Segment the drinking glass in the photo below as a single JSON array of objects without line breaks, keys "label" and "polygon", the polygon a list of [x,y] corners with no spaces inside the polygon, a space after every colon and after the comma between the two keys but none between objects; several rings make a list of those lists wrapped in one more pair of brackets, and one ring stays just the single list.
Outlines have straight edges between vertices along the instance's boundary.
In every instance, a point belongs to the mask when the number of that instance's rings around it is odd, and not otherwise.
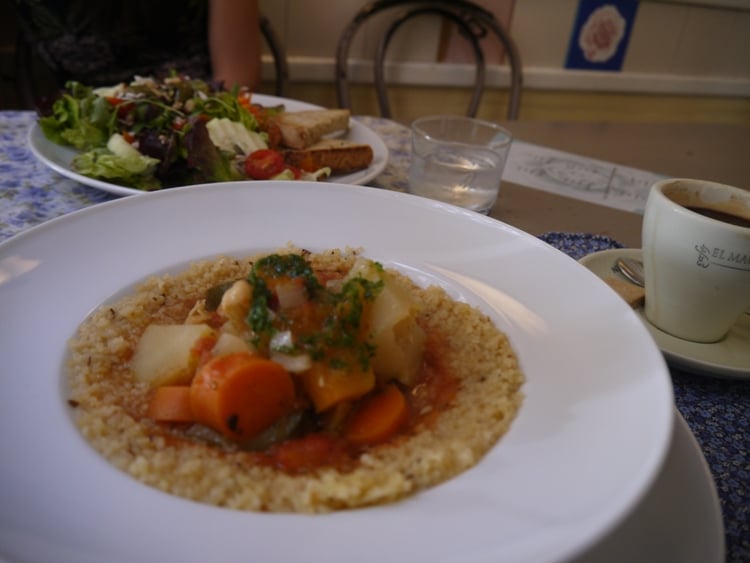
[{"label": "drinking glass", "polygon": [[412,155],[408,191],[413,194],[442,201],[485,214],[489,212],[498,197],[501,179],[512,141],[511,132],[495,123],[471,117],[440,115],[419,118],[412,123]]}]

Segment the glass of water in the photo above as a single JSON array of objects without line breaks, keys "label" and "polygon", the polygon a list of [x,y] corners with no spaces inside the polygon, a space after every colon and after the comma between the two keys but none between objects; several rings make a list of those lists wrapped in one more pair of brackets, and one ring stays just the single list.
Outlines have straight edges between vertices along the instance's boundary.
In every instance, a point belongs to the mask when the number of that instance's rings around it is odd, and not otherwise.
[{"label": "glass of water", "polygon": [[512,132],[494,123],[470,117],[443,115],[418,118],[412,124],[412,158],[409,179],[409,193],[438,200],[486,214],[490,211],[498,196],[501,179],[512,141]]}]

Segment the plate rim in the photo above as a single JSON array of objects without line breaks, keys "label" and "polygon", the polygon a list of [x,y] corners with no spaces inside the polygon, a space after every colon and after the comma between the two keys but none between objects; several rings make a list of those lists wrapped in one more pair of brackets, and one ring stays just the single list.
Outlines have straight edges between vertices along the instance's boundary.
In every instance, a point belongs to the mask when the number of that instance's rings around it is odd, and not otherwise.
[{"label": "plate rim", "polygon": [[[485,216],[438,202],[401,193],[348,185],[296,182],[266,182],[263,189],[293,193],[308,194],[311,198],[314,192],[325,192],[330,195],[339,190],[336,195],[349,194],[351,198],[360,200],[364,198],[388,199],[388,203],[396,203],[412,210],[439,216],[443,219],[457,217],[468,225],[482,229],[483,233],[488,230],[498,234],[503,233],[514,242],[523,241],[523,245],[538,249],[536,251],[556,260],[562,255],[537,238],[520,230]],[[77,224],[81,218],[97,214],[108,215],[114,208],[120,213],[126,206],[143,209],[161,199],[175,200],[179,198],[187,200],[203,197],[210,193],[215,197],[217,189],[227,194],[230,190],[226,185],[210,184],[155,192],[155,198],[146,203],[140,198],[123,198],[83,209],[42,224],[0,243],[0,257],[26,242],[45,235],[46,231]],[[597,541],[622,519],[647,490],[655,477],[667,451],[668,441],[656,448],[649,459],[650,467],[648,474],[643,476],[634,493],[627,501],[621,501],[615,515],[609,514],[609,520],[588,534],[587,540],[565,554],[569,556]],[[650,366],[654,371],[653,377],[657,379],[671,407],[671,388],[666,367],[656,363]],[[245,182],[248,188],[252,187],[254,193],[262,186],[256,182]],[[671,434],[671,422],[661,429],[667,436]],[[232,188],[233,193],[239,193],[236,188]],[[612,299],[608,303],[615,306]]]},{"label": "plate rim", "polygon": [[[48,156],[48,152],[45,147],[59,147],[59,150],[76,151],[71,147],[56,145],[45,137],[36,119],[29,129],[27,136],[27,144],[33,155],[46,166],[63,176],[78,183],[119,196],[142,195],[151,194],[165,190],[158,190],[150,192],[124,186],[80,174]],[[374,130],[350,117],[350,131],[368,136],[366,143],[371,145],[373,149],[373,161],[368,168],[351,173],[333,176],[323,181],[327,183],[339,183],[355,185],[365,185],[384,171],[391,156],[387,146],[383,140]],[[253,99],[265,105],[293,103],[300,111],[306,109],[325,109],[323,106],[287,98],[263,94],[253,94]],[[241,182],[248,181],[243,179],[234,182]]]}]

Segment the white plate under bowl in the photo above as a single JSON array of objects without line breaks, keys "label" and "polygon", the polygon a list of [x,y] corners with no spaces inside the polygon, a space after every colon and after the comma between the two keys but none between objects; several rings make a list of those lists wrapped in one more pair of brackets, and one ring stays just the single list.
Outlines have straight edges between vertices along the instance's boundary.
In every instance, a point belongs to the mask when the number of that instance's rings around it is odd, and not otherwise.
[{"label": "white plate under bowl", "polygon": [[719,563],[725,561],[726,546],[721,506],[712,474],[698,443],[682,415],[674,408],[675,428],[671,446],[663,467],[652,489],[626,519],[602,541],[576,559],[574,563],[627,563],[640,562]]},{"label": "white plate under bowl", "polygon": [[[0,244],[0,305],[4,328],[0,349],[3,360],[0,405],[0,555],[12,560],[96,562],[205,561],[323,562],[546,562],[570,560],[595,544],[623,521],[653,484],[668,451],[673,424],[671,381],[662,355],[636,314],[590,272],[537,238],[483,215],[409,194],[349,185],[300,182],[245,182],[180,188],[107,202],[51,221]],[[290,242],[312,250],[362,246],[366,255],[407,273],[420,283],[439,283],[454,297],[480,307],[508,334],[526,376],[524,404],[510,430],[477,466],[449,481],[394,504],[318,515],[239,512],[189,501],[146,486],[108,464],[77,432],[68,414],[62,365],[67,341],[92,308],[150,275],[220,253],[240,255],[282,247]]]},{"label": "white plate under bowl", "polygon": [[[648,321],[642,308],[637,308],[637,313],[650,332],[670,364],[689,372],[697,374],[739,379],[750,379],[750,315],[742,315],[726,337],[717,343],[696,343],[675,337],[657,328]],[[582,257],[579,261],[600,277],[615,276],[625,280],[624,276],[612,270],[618,257],[628,257],[642,260],[641,249],[628,249],[603,250]]]},{"label": "white plate under bowl", "polygon": [[[71,162],[78,153],[74,148],[54,144],[45,137],[39,125],[35,123],[29,131],[28,142],[32,153],[47,166],[58,173],[79,183],[121,196],[140,195],[154,192],[147,192],[82,175],[71,169]],[[336,137],[358,143],[369,144],[373,150],[373,160],[368,168],[348,174],[332,176],[325,181],[333,183],[363,185],[368,183],[382,172],[387,164],[389,155],[387,147],[381,137],[369,128],[354,120],[350,120],[350,130],[344,135],[340,135]],[[323,109],[319,106],[294,100],[267,95],[253,94],[253,102],[268,106],[283,104],[286,110],[291,112],[315,109]]]}]

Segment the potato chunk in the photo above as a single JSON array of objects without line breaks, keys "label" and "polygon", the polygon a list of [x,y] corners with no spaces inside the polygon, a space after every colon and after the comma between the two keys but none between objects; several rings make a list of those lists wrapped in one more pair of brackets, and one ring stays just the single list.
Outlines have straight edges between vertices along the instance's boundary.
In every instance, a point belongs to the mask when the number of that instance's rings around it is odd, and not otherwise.
[{"label": "potato chunk", "polygon": [[194,324],[176,325],[149,325],[144,332],[136,347],[131,363],[134,375],[138,380],[147,382],[154,386],[186,384],[190,382],[193,376],[199,357],[197,345],[202,338],[214,338],[214,330],[206,324]]},{"label": "potato chunk", "polygon": [[212,356],[220,356],[234,353],[247,352],[249,353],[254,352],[254,347],[240,336],[227,332],[222,332],[212,350]]},{"label": "potato chunk", "polygon": [[397,380],[407,385],[412,385],[421,368],[425,342],[425,333],[416,321],[416,308],[412,299],[410,289],[393,276],[370,261],[362,259],[357,261],[347,277],[360,275],[370,280],[383,280],[384,286],[373,302],[368,320],[372,341],[376,348],[372,368],[380,381]]},{"label": "potato chunk", "polygon": [[422,328],[418,325],[414,316],[409,314],[394,324],[374,334],[372,341],[376,348],[375,354],[372,361],[374,371],[380,380],[390,380],[394,379],[410,386],[414,384],[422,366],[426,336]]}]

